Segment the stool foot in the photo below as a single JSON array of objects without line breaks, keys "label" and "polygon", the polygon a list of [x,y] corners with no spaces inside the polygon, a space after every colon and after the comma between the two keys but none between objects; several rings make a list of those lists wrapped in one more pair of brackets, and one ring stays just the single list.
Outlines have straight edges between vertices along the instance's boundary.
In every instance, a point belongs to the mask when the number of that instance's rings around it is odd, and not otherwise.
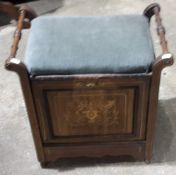
[{"label": "stool foot", "polygon": [[42,162],[44,161],[40,162],[40,166],[43,168],[47,168],[49,162]]}]

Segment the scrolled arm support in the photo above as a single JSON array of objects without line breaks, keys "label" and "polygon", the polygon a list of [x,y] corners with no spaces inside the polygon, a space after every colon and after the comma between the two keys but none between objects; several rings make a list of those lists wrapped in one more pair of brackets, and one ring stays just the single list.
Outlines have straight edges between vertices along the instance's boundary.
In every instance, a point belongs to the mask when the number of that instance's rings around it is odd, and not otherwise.
[{"label": "scrolled arm support", "polygon": [[155,60],[155,61],[152,67],[152,68],[154,72],[157,71],[162,71],[162,69],[168,66],[170,66],[174,63],[174,59],[172,54],[170,53],[166,53],[161,55]]}]

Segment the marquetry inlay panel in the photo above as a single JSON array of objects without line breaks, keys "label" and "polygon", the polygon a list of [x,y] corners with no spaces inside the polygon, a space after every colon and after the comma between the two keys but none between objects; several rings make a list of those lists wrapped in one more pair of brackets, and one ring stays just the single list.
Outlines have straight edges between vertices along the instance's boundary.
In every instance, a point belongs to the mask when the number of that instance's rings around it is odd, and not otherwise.
[{"label": "marquetry inlay panel", "polygon": [[102,135],[130,133],[132,132],[133,118],[133,113],[134,89],[126,89],[124,90],[117,90],[105,91],[101,90],[87,91],[72,91],[74,92],[66,91],[47,91],[47,97],[49,112],[49,117],[51,120],[53,131],[55,136],[65,136],[88,135]]}]

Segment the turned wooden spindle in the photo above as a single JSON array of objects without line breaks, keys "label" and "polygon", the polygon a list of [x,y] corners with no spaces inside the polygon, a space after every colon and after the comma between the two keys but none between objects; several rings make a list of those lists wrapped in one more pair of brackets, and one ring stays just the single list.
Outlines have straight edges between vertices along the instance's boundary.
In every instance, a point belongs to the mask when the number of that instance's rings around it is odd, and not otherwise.
[{"label": "turned wooden spindle", "polygon": [[25,10],[20,10],[19,20],[18,21],[17,28],[14,33],[14,39],[11,50],[10,57],[10,58],[14,58],[16,55],[18,49],[18,45],[21,38],[23,26],[23,22],[25,17],[25,12],[26,14]]},{"label": "turned wooden spindle", "polygon": [[[37,14],[32,10],[31,9],[31,8],[27,6],[22,6],[24,7],[20,7],[18,11],[18,16],[17,27],[14,33],[14,37],[13,42],[10,53],[10,55],[6,61],[6,65],[7,67],[10,63],[10,61],[11,59],[16,57],[16,54],[18,50],[18,45],[20,41],[22,35],[22,31],[25,27],[26,30],[26,28],[30,28],[30,21],[36,17],[37,17]],[[12,8],[16,9],[18,8],[14,7]]]},{"label": "turned wooden spindle", "polygon": [[156,24],[157,22],[157,33],[160,39],[160,43],[162,48],[163,54],[166,53],[170,52],[169,51],[167,46],[167,42],[165,36],[165,29],[163,25],[162,24],[162,20],[160,16],[160,9],[157,7],[155,7],[154,9]]}]

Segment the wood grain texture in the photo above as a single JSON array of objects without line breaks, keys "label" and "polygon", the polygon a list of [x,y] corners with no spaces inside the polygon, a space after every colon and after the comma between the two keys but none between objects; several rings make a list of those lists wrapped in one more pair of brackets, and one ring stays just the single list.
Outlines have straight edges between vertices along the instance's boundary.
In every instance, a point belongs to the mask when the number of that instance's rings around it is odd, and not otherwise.
[{"label": "wood grain texture", "polygon": [[70,91],[52,91],[47,93],[47,98],[49,105],[50,116],[52,121],[53,131],[55,136],[59,136],[92,135],[101,135],[125,133],[132,133],[133,108],[133,98],[134,92],[130,89],[127,90],[106,91],[102,90],[83,91],[79,90],[79,91],[74,90],[74,92]]},{"label": "wood grain texture", "polygon": [[144,161],[145,157],[145,142],[108,142],[110,143],[96,144],[91,144],[87,145],[83,144],[68,146],[70,145],[60,145],[49,147],[46,146],[45,149],[46,161],[54,161],[58,159],[59,158],[64,157],[68,158],[75,157],[94,157],[113,156],[130,156],[139,161]]},{"label": "wood grain texture", "polygon": [[[59,76],[59,78],[54,77],[52,82],[52,78],[39,80],[37,77],[32,79],[32,85],[38,117],[43,138],[45,143],[53,143],[84,142],[97,141],[101,142],[115,139],[118,140],[137,140],[145,138],[145,127],[147,106],[147,102],[150,80],[150,75],[146,76],[132,76],[127,75],[123,77],[109,75],[104,77],[96,78],[99,76],[93,75],[88,77],[70,78],[65,79],[65,76]],[[86,85],[91,83],[96,85],[95,86],[87,87]],[[113,126],[108,127],[113,120],[114,120]],[[115,125],[115,121],[119,122],[119,126]],[[117,114],[120,119],[116,118]],[[104,110],[105,106],[108,110]],[[77,127],[75,126],[77,122]],[[81,85],[77,85],[81,83]]]},{"label": "wood grain texture", "polygon": [[[23,23],[25,16],[26,13],[24,9],[18,12],[19,16],[18,19],[17,29],[15,30],[14,37],[13,46],[12,44],[10,55],[5,61],[5,68],[8,70],[16,72],[19,76],[22,89],[25,102],[27,109],[28,114],[29,116],[29,120],[31,127],[35,145],[37,153],[38,160],[43,161],[45,160],[43,147],[40,133],[39,126],[36,115],[35,107],[33,99],[33,95],[32,93],[31,86],[30,77],[27,71],[25,64],[23,64],[23,62],[15,58],[18,49],[18,45],[21,38],[21,32],[24,26]],[[9,11],[11,11],[11,8],[8,8]]]},{"label": "wood grain texture", "polygon": [[167,66],[171,66],[173,63],[173,56],[169,51],[167,46],[167,42],[165,38],[165,29],[162,24],[160,14],[160,9],[161,11],[159,4],[155,3],[150,5],[149,5],[144,12],[144,15],[148,17],[150,19],[154,15],[156,16],[155,21],[156,19],[157,29],[157,33],[160,39],[160,42],[162,50],[163,53],[159,56],[156,59],[152,67],[152,76],[150,90],[149,99],[148,118],[147,124],[146,143],[146,147],[145,160],[148,162],[150,162],[152,158],[153,150],[154,138],[155,132],[156,118],[157,114],[158,98],[160,81],[161,73],[162,69],[163,69]]}]

